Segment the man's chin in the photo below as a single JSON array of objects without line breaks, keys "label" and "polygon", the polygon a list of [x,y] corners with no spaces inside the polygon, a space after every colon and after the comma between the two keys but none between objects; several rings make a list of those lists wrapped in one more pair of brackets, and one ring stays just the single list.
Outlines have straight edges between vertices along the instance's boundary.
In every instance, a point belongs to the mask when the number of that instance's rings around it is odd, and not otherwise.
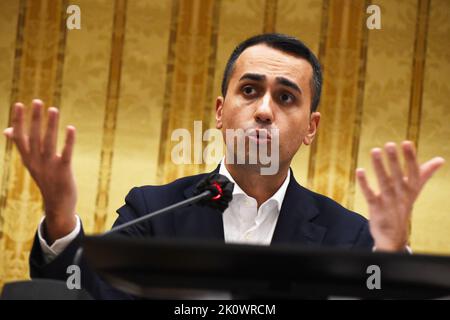
[{"label": "man's chin", "polygon": [[240,158],[236,157],[233,159],[229,159],[225,156],[225,161],[228,165],[232,165],[241,169],[257,172],[262,175],[273,175],[277,174],[280,166],[279,165],[278,159],[272,159],[269,157],[261,158],[257,156],[252,156],[247,153],[245,157]]}]

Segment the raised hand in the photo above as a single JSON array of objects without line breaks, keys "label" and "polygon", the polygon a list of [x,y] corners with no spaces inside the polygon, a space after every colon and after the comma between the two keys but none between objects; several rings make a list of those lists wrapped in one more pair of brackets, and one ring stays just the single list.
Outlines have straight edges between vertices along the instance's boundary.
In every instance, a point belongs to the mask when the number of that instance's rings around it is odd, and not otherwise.
[{"label": "raised hand", "polygon": [[19,102],[14,105],[12,121],[12,127],[5,129],[4,134],[14,142],[26,167],[39,188],[43,198],[46,216],[45,223],[47,241],[51,243],[57,239],[66,235],[74,229],[76,224],[75,211],[77,196],[76,186],[71,166],[71,161],[75,138],[75,127],[67,126],[65,143],[61,154],[56,153],[59,112],[55,107],[48,108],[48,116],[46,129],[44,135],[41,134],[41,124],[43,116],[43,101],[35,99],[32,103],[32,115],[28,135],[25,131],[25,106]]},{"label": "raised hand", "polygon": [[410,223],[414,203],[425,184],[431,177],[444,163],[444,159],[440,157],[436,157],[420,165],[418,163],[416,153],[412,142],[408,141],[404,141],[401,146],[405,158],[406,170],[402,170],[400,163],[396,143],[387,143],[384,148],[384,153],[386,154],[388,162],[389,172],[385,168],[382,157],[383,153],[380,148],[372,149],[371,154],[373,165],[377,178],[379,186],[379,192],[377,193],[369,186],[364,169],[357,169],[356,174],[359,183],[365,198],[368,204],[370,219],[370,230],[375,242],[375,246],[377,250],[389,251],[400,251],[404,250],[408,242],[410,231]]}]

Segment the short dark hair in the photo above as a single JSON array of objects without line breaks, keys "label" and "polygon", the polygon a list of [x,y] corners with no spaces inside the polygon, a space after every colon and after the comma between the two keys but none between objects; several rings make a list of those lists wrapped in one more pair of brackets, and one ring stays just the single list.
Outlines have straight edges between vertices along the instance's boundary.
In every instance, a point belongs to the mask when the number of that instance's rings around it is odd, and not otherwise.
[{"label": "short dark hair", "polygon": [[303,58],[309,62],[312,67],[313,71],[311,82],[312,93],[311,112],[316,111],[320,101],[322,82],[322,73],[320,64],[318,59],[310,49],[301,41],[294,37],[277,33],[267,33],[254,36],[240,43],[233,51],[226,65],[222,81],[221,90],[224,98],[226,95],[230,79],[236,62],[239,57],[247,48],[260,44],[265,44],[270,47],[281,51],[287,53]]}]

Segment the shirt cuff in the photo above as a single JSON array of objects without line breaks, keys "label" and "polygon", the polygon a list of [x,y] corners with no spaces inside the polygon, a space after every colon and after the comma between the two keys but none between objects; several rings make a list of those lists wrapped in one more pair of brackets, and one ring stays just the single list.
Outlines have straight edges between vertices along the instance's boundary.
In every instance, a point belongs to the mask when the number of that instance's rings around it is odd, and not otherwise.
[{"label": "shirt cuff", "polygon": [[[413,254],[413,252],[410,246],[405,246],[404,253]],[[375,246],[372,248],[372,252],[376,252],[377,250]]]},{"label": "shirt cuff", "polygon": [[50,247],[47,242],[43,236],[44,232],[43,227],[44,229],[44,225],[45,215],[41,220],[38,227],[38,237],[45,263],[49,263],[55,259],[78,235],[81,229],[81,224],[80,219],[78,215],[76,215],[76,225],[73,231],[72,231],[64,237],[57,239]]}]

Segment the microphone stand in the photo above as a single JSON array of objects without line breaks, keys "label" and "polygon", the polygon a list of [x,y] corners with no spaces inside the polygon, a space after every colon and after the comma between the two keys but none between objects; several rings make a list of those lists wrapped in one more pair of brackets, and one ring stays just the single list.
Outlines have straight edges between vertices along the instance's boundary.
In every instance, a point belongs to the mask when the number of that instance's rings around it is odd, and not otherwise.
[{"label": "microphone stand", "polygon": [[[177,203],[148,214],[113,228],[99,235],[99,237],[104,237],[120,231],[128,227],[133,225],[138,224],[155,216],[172,211],[173,210],[182,208],[197,202],[211,197],[213,193],[209,190],[205,190],[205,191],[198,195]],[[80,265],[81,257],[83,252],[83,248],[79,247],[74,257],[73,262],[74,265]]]},{"label": "microphone stand", "polygon": [[141,217],[120,225],[109,230],[100,235],[102,237],[109,235],[113,233],[118,232],[128,227],[142,222],[155,216],[172,211],[172,210],[179,209],[207,198],[211,197],[212,191],[207,190],[202,193],[198,195],[164,208],[151,213],[145,215]]},{"label": "microphone stand", "polygon": [[[226,203],[218,207],[223,212],[232,198],[232,192],[234,184],[230,182],[227,178],[219,174],[211,174],[197,185],[197,190],[206,190],[201,193],[188,199],[145,215],[141,217],[115,227],[99,235],[99,237],[104,237],[116,233],[133,225],[135,225],[158,215],[169,212],[173,210],[182,208],[200,201],[208,199],[215,201],[225,199]],[[83,248],[79,247],[73,259],[73,264],[79,265],[82,258]],[[211,185],[215,187],[214,191],[208,190]]]}]

